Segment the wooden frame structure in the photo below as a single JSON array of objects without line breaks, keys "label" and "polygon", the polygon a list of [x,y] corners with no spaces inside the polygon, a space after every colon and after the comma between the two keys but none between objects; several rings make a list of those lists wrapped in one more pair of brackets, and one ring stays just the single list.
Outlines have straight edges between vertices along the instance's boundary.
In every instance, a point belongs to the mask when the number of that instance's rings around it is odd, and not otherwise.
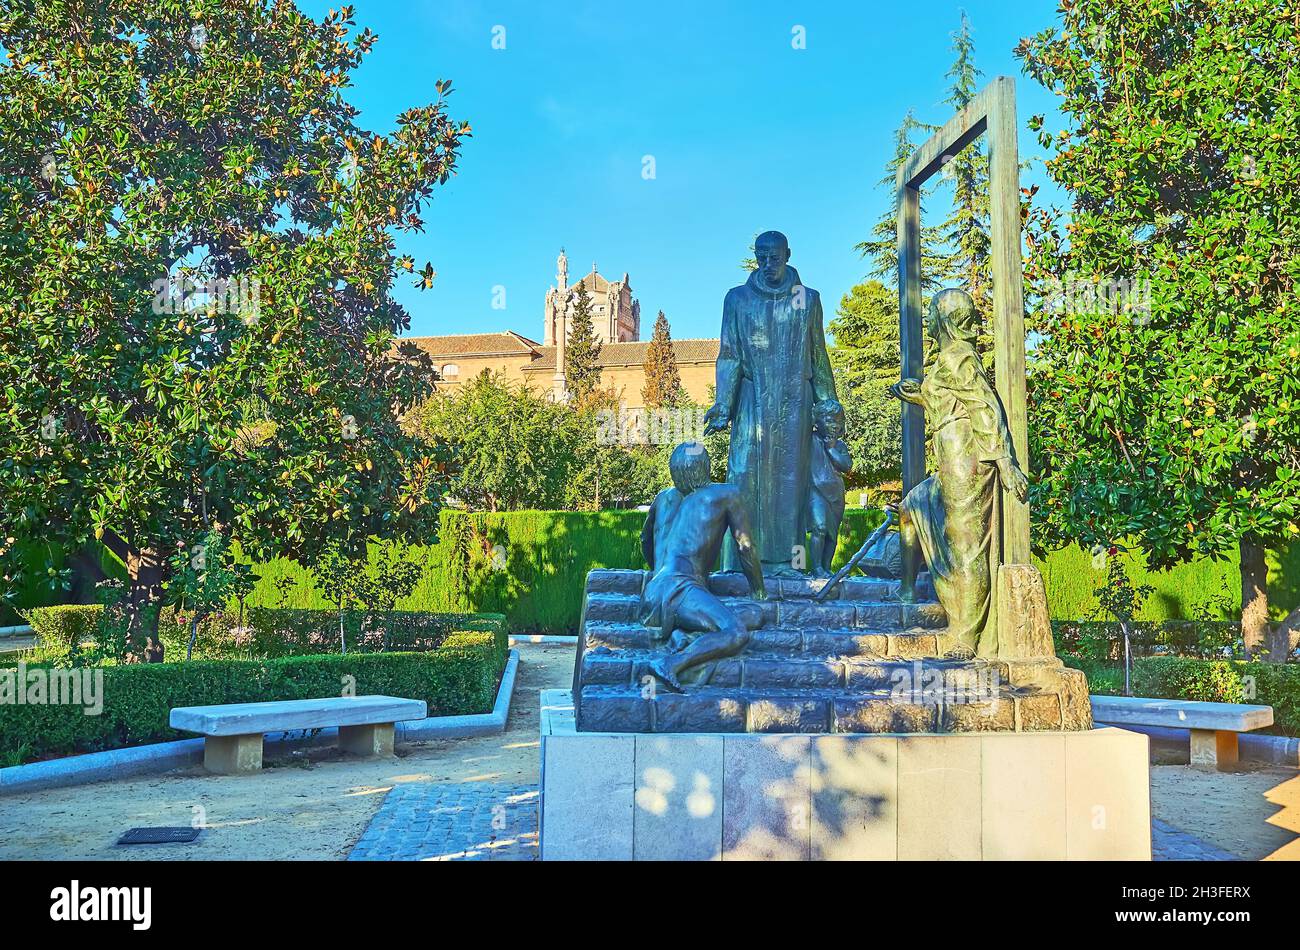
[{"label": "wooden frame structure", "polygon": [[[922,379],[924,346],[922,318],[920,188],[968,144],[985,133],[988,141],[991,224],[991,249],[996,391],[1003,405],[1018,465],[1028,474],[1024,315],[1017,126],[1014,78],[999,75],[913,154],[897,174],[898,281],[900,300],[901,377]],[[998,563],[1030,563],[1028,506],[1006,492],[1001,493],[1001,544]],[[925,477],[924,414],[921,407],[902,403],[902,473],[904,494]],[[904,557],[905,566],[910,567],[916,560]]]}]

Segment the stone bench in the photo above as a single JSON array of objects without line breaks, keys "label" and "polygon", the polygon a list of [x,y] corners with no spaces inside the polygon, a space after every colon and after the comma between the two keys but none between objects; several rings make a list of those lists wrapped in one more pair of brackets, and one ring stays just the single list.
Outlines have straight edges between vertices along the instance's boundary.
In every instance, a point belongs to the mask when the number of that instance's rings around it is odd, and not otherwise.
[{"label": "stone bench", "polygon": [[263,737],[266,733],[338,727],[339,747],[344,751],[364,756],[393,755],[395,722],[427,718],[427,704],[423,701],[378,695],[187,707],[173,708],[170,713],[170,725],[175,729],[202,734],[204,738],[204,765],[210,771],[220,774],[256,772],[262,767]]},{"label": "stone bench", "polygon": [[1240,733],[1272,725],[1274,720],[1272,706],[1114,696],[1092,695],[1091,700],[1094,722],[1117,726],[1134,725],[1171,727],[1190,730],[1190,761],[1194,767],[1225,769],[1235,765],[1239,760],[1238,741]]}]

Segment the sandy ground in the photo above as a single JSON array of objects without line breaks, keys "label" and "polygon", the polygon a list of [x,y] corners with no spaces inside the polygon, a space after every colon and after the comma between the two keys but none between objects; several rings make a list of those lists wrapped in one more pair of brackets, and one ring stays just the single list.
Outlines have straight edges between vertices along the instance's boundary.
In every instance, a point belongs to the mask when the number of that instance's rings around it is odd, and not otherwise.
[{"label": "sandy ground", "polygon": [[[536,783],[538,779],[538,725],[540,689],[567,686],[571,679],[574,647],[566,645],[524,644],[506,733],[497,736],[400,745],[396,760],[367,760],[344,757],[330,748],[317,749],[277,762],[268,761],[261,774],[246,776],[212,776],[197,768],[129,780],[44,791],[24,796],[0,797],[0,860],[27,859],[115,860],[340,859],[346,857],[388,791],[399,782],[469,782]],[[197,817],[208,830],[194,844],[118,847],[114,841],[128,828],[140,826],[189,826]]]},{"label": "sandy ground", "polygon": [[[542,688],[567,687],[572,673],[573,646],[523,643],[517,684],[507,731],[500,736],[405,745],[393,761],[351,759],[325,747],[269,763],[255,776],[210,776],[198,768],[142,778],[0,798],[0,859],[206,860],[223,859],[342,859],[348,854],[389,789],[398,783],[479,781],[529,784],[538,782],[538,693]],[[1300,860],[1300,771],[1276,768],[1249,769],[1236,773],[1203,772],[1183,765],[1152,765],[1153,815],[1246,860]],[[195,844],[136,847],[115,847],[115,839],[130,826],[189,825],[197,818],[209,829]]]},{"label": "sandy ground", "polygon": [[1193,769],[1185,765],[1153,765],[1151,771],[1153,815],[1158,818],[1246,860],[1300,860],[1300,773],[1293,769],[1244,767],[1242,771],[1225,773]]}]

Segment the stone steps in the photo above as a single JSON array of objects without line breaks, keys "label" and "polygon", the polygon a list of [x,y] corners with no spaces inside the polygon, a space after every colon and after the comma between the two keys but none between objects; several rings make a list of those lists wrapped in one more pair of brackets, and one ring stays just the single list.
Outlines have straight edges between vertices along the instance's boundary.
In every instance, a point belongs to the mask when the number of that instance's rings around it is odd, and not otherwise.
[{"label": "stone steps", "polygon": [[[714,687],[746,687],[762,689],[813,688],[871,691],[909,688],[912,682],[939,684],[949,691],[972,691],[1012,684],[1007,663],[979,660],[966,662],[938,659],[909,659],[868,656],[815,656],[760,649],[751,645],[743,654],[715,661],[707,686]],[[582,682],[586,685],[640,687],[651,681],[650,664],[664,653],[657,650],[634,650],[614,651],[599,649],[585,653],[582,664]]]},{"label": "stone steps", "polygon": [[[916,628],[887,630],[880,628],[828,628],[766,627],[752,631],[749,651],[760,650],[788,653],[809,653],[824,656],[856,655],[905,658],[939,656],[953,646],[943,629]],[[591,650],[604,649],[611,651],[662,649],[667,647],[658,630],[638,624],[615,623],[589,623],[586,628],[586,647]]]},{"label": "stone steps", "polygon": [[994,696],[898,691],[825,688],[795,689],[703,686],[678,695],[659,689],[618,686],[587,685],[582,691],[583,716],[600,723],[600,731],[645,733],[708,732],[903,734],[996,731],[1049,731],[1062,729],[1063,709],[1060,695],[1056,692],[1002,687]]},{"label": "stone steps", "polygon": [[[857,628],[880,632],[895,632],[915,627],[934,629],[946,626],[946,614],[937,602],[900,603],[896,601],[866,600],[836,600],[820,603],[807,599],[754,601],[749,599],[724,596],[720,600],[727,604],[756,603],[763,609],[763,627],[789,627],[822,629]],[[594,594],[587,597],[585,619],[589,629],[593,626],[609,624],[635,625],[642,618],[640,595],[612,594]]]},{"label": "stone steps", "polygon": [[[646,570],[604,569],[592,572],[586,590],[589,597],[596,595],[617,595],[639,597],[644,584],[650,575]],[[899,601],[900,581],[855,576],[844,579],[829,596],[827,603],[839,600]],[[768,577],[764,579],[769,600],[809,600],[825,586],[826,580],[811,577],[793,578]],[[714,573],[709,578],[709,590],[721,597],[747,597],[751,594],[748,582],[740,573]],[[928,571],[918,575],[915,591],[918,601],[935,601],[934,589]]]},{"label": "stone steps", "polygon": [[[1090,726],[1086,683],[1077,671],[1064,670],[1059,663],[988,660],[954,661],[941,658],[954,645],[946,631],[947,617],[938,602],[901,603],[898,582],[850,577],[823,603],[812,599],[826,582],[809,578],[766,578],[769,599],[760,602],[765,619],[741,654],[715,661],[705,681],[691,683],[688,670],[685,694],[674,694],[648,673],[649,664],[669,651],[666,632],[641,625],[641,591],[648,575],[643,571],[597,570],[589,574],[575,687],[579,729],[606,732],[696,732],[907,733],[1081,729]],[[714,593],[727,603],[750,603],[747,581],[739,574],[713,574],[708,582]],[[917,591],[933,591],[926,579]]]}]

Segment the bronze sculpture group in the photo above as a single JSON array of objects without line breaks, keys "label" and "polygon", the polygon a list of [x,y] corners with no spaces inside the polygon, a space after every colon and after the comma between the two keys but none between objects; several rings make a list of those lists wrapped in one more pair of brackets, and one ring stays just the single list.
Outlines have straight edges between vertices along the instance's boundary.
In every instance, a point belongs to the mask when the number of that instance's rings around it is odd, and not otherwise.
[{"label": "bronze sculpture group", "polygon": [[[746,283],[729,291],[724,302],[715,402],[705,416],[706,433],[730,429],[727,483],[709,483],[707,454],[698,442],[677,446],[670,466],[675,486],[658,494],[647,518],[642,544],[653,574],[642,595],[645,620],[675,647],[650,670],[665,687],[680,692],[684,678],[707,682],[709,663],[742,652],[762,618],[756,604],[727,604],[710,592],[707,579],[721,551],[724,570],[743,570],[755,598],[765,598],[764,577],[829,576],[845,504],[844,476],[853,467],[825,340],[820,296],[800,282],[785,235],[771,230],[755,239],[756,268]],[[923,557],[947,617],[953,660],[979,655],[996,582],[1001,491],[1024,501],[1028,482],[1017,462],[1002,408],[975,349],[979,315],[969,294],[952,288],[937,293],[930,302],[928,330],[936,346],[934,365],[924,381],[905,379],[888,388],[895,398],[924,408],[931,425],[937,471],[912,489],[847,566],[822,589],[822,596],[857,564],[903,577],[902,600],[915,596],[907,585],[917,572],[900,563],[900,556]]]}]

